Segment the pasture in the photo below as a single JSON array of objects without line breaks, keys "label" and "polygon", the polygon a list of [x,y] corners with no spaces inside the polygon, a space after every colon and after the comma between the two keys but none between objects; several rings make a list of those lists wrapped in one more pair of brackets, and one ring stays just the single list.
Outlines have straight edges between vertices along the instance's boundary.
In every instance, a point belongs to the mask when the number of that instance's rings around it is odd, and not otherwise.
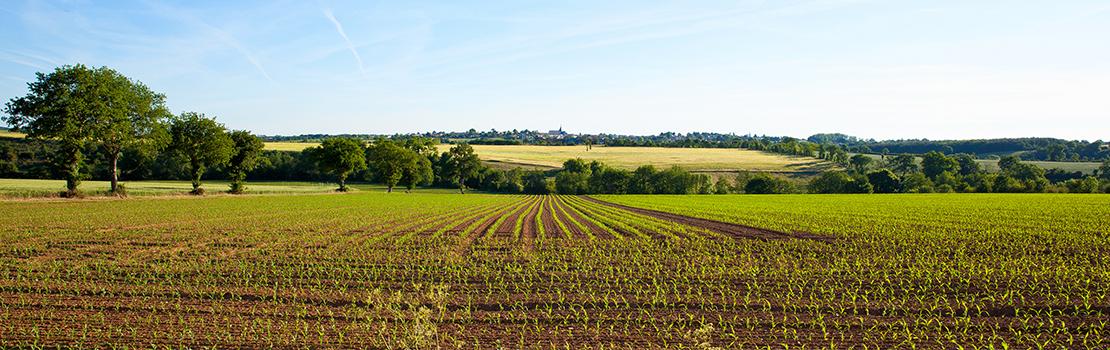
[{"label": "pasture", "polygon": [[1095,195],[988,195],[966,194],[924,195],[529,196],[366,193],[347,194],[136,198],[120,200],[0,201],[6,219],[0,223],[0,346],[32,346],[46,343],[84,347],[158,347],[643,348],[771,347],[968,348],[1105,348],[1110,345],[1110,197]]}]

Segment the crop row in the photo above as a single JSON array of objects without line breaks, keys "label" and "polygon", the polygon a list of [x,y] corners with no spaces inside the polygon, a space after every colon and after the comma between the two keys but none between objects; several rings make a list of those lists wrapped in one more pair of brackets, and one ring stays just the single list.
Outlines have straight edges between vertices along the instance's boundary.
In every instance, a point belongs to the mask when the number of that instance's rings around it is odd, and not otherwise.
[{"label": "crop row", "polygon": [[[1094,197],[992,197],[984,203],[962,194],[941,199],[944,210],[896,197],[838,198],[836,203],[822,202],[827,197],[673,196],[602,196],[607,201],[721,221],[833,236],[835,241],[736,239],[705,227],[676,222],[571,196],[391,195],[365,193],[350,195],[236,197],[59,202],[0,202],[13,219],[0,223],[0,346],[66,345],[92,347],[119,345],[185,347],[534,347],[799,347],[1029,347],[1106,348],[1110,313],[1110,282],[1105,207]],[[1066,216],[1047,206],[1037,214],[1016,212],[1031,199],[1069,207],[1080,216]]]}]

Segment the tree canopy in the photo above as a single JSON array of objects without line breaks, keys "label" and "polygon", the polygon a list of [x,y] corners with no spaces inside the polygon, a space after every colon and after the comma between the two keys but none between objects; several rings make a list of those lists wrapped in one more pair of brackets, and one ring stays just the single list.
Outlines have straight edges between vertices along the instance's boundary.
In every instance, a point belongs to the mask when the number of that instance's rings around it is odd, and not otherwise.
[{"label": "tree canopy", "polygon": [[229,160],[235,147],[235,143],[227,133],[225,127],[213,119],[207,118],[204,114],[193,112],[184,112],[170,122],[170,132],[172,136],[171,149],[178,155],[187,160],[194,194],[203,194],[201,187],[201,177],[209,167],[226,164]]},{"label": "tree canopy", "polygon": [[320,146],[309,148],[305,150],[315,162],[322,171],[333,174],[337,179],[339,186],[338,191],[349,191],[345,180],[353,172],[365,169],[367,164],[362,142],[352,138],[331,138],[323,141]]}]

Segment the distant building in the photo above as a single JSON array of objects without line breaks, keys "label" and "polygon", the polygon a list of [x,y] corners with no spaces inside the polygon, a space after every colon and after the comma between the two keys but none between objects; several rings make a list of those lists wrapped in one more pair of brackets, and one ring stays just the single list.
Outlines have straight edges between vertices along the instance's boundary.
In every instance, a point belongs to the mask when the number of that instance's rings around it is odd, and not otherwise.
[{"label": "distant building", "polygon": [[558,130],[550,130],[542,135],[546,138],[553,139],[560,139],[564,138],[567,134],[563,129],[560,125],[560,127]]}]

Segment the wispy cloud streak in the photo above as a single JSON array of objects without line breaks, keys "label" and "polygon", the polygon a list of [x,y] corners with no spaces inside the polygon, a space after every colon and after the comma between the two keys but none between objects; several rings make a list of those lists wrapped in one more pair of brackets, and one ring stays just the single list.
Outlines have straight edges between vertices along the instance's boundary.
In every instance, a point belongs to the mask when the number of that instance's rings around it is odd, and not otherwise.
[{"label": "wispy cloud streak", "polygon": [[339,22],[330,9],[324,9],[323,12],[324,16],[333,24],[336,30],[347,46],[347,47],[354,57],[357,63],[358,67],[360,73],[365,74],[366,72],[362,59],[355,46],[345,32],[341,23]]}]

